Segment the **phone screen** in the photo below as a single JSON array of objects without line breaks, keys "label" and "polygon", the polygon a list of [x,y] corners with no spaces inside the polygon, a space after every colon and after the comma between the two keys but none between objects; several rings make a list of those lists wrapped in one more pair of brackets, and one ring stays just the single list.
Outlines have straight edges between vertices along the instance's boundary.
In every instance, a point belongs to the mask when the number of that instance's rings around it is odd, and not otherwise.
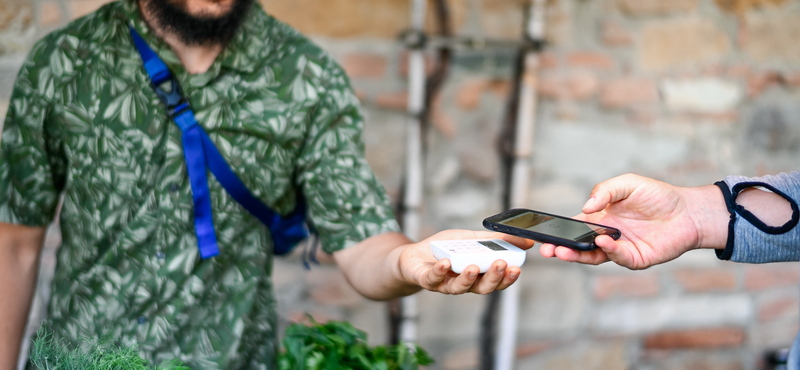
[{"label": "phone screen", "polygon": [[590,236],[592,241],[596,235],[605,234],[605,230],[602,226],[588,224],[575,220],[560,218],[532,212],[524,212],[520,214],[500,221],[498,223],[513,227],[524,229],[539,233],[577,241],[585,239]]}]

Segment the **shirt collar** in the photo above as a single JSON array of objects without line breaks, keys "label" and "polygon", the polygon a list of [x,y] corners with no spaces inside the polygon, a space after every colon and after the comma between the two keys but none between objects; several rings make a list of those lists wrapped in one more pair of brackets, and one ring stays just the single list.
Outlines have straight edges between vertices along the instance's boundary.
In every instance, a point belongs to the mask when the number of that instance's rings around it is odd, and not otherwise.
[{"label": "shirt collar", "polygon": [[257,67],[258,63],[268,51],[269,41],[267,37],[269,30],[273,25],[273,19],[267,15],[256,1],[237,32],[211,66],[208,71],[198,74],[188,74],[180,60],[168,44],[157,36],[142,17],[138,7],[137,0],[124,0],[123,8],[125,23],[134,27],[134,28],[167,65],[174,74],[181,80],[195,86],[203,86],[218,76],[222,70],[232,70],[242,72],[253,72]]}]

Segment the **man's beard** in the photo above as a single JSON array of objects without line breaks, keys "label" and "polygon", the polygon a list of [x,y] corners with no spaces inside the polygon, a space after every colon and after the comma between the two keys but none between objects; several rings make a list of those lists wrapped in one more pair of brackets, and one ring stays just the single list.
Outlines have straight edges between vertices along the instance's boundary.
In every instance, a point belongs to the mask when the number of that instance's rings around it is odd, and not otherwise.
[{"label": "man's beard", "polygon": [[200,15],[192,15],[185,10],[185,0],[141,0],[141,4],[151,13],[157,25],[161,27],[163,32],[174,35],[182,42],[188,45],[224,45],[236,34],[250,9],[254,0],[236,0],[228,13],[220,16]]}]

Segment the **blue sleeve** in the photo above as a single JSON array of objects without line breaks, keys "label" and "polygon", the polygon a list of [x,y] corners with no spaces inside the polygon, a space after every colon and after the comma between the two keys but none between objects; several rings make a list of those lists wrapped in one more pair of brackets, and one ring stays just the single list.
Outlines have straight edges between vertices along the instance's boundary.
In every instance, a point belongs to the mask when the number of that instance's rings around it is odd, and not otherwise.
[{"label": "blue sleeve", "polygon": [[[728,176],[724,181],[717,184],[723,190],[731,217],[728,241],[725,250],[718,250],[718,258],[737,262],[754,263],[762,263],[800,260],[800,227],[797,226],[800,215],[798,208],[800,201],[800,172],[793,172],[754,178],[738,176]],[[791,220],[782,226],[772,227],[765,224],[743,207],[736,204],[736,198],[740,192],[751,187],[756,187],[776,193],[789,201],[792,206],[793,212]]]}]

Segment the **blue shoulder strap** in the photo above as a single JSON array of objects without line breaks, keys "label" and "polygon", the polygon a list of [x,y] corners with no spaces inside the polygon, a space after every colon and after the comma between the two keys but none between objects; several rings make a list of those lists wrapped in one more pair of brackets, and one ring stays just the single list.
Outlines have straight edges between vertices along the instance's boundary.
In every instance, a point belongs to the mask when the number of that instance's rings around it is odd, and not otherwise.
[{"label": "blue shoulder strap", "polygon": [[306,207],[300,196],[295,209],[287,218],[281,216],[255,197],[232,170],[206,132],[198,123],[188,102],[182,94],[179,84],[166,65],[131,26],[130,30],[135,46],[143,61],[144,67],[158,96],[167,107],[169,115],[181,130],[184,153],[193,196],[195,229],[201,258],[205,259],[218,255],[219,250],[214,229],[206,168],[208,168],[230,195],[249,212],[269,228],[272,234],[275,254],[286,254],[301,240],[309,235],[305,225]]}]

